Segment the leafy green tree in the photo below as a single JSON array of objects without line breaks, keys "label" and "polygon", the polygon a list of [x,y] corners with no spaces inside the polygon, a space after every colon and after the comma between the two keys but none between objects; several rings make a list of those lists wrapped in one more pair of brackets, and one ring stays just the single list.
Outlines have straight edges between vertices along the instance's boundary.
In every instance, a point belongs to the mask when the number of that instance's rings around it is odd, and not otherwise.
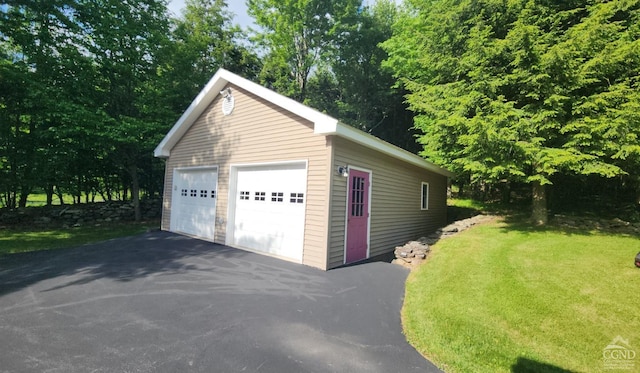
[{"label": "leafy green tree", "polygon": [[[76,99],[83,91],[72,84],[85,80],[80,78],[88,60],[79,49],[78,26],[73,19],[76,13],[75,3],[68,1],[44,2],[9,1],[0,10],[0,34],[3,47],[1,84],[6,85],[0,106],[1,133],[7,176],[5,180],[5,202],[8,207],[25,207],[28,195],[34,188],[41,187],[49,191],[51,176],[59,164],[53,165],[52,161],[58,159],[58,148],[51,135],[54,130],[84,117],[82,104],[74,108]],[[51,193],[47,201],[51,203]]]},{"label": "leafy green tree", "polygon": [[326,68],[320,68],[315,75],[311,77],[307,102],[313,107],[331,114],[345,123],[375,135],[387,141],[411,151],[419,151],[412,130],[412,115],[404,101],[404,89],[395,86],[396,80],[390,71],[382,67],[382,63],[388,56],[379,44],[392,36],[392,26],[396,19],[398,11],[395,2],[388,0],[379,0],[370,6],[362,8],[351,24],[342,24],[343,32],[339,34],[334,42],[336,47],[332,57],[328,59]]},{"label": "leafy green tree", "polygon": [[226,2],[222,0],[187,0],[181,17],[172,20],[172,31],[167,44],[160,57],[160,70],[162,85],[159,94],[164,96],[174,114],[179,116],[186,107],[211,77],[219,68],[223,67],[249,79],[256,79],[261,67],[259,57],[242,43],[247,37],[238,26],[232,24],[232,14],[228,11]]},{"label": "leafy green tree", "polygon": [[94,103],[104,111],[105,115],[95,135],[99,138],[118,165],[127,173],[131,181],[131,193],[135,211],[136,220],[141,220],[141,215],[139,203],[140,191],[139,171],[145,159],[149,157],[164,127],[153,118],[149,118],[143,105],[146,89],[157,75],[158,61],[157,56],[169,30],[164,0],[134,0],[126,2],[115,0],[92,0],[84,3],[78,17],[79,22],[90,37],[90,43],[86,44],[87,51],[93,56],[98,72],[99,78]]},{"label": "leafy green tree", "polygon": [[18,203],[19,184],[22,171],[25,166],[23,138],[27,135],[23,115],[27,111],[26,103],[29,92],[31,75],[27,66],[23,63],[12,61],[12,53],[6,51],[7,47],[3,46],[3,55],[0,61],[0,184],[2,200],[2,205],[12,208],[16,207]]},{"label": "leafy green tree", "polygon": [[152,158],[152,150],[201,87],[219,67],[223,66],[248,77],[255,77],[260,69],[259,59],[241,42],[243,35],[236,26],[231,26],[224,0],[190,0],[184,18],[176,21],[171,29],[164,0],[134,0],[125,2],[113,0],[72,0],[34,1],[12,0],[0,7],[0,151],[0,182],[3,204],[10,207],[25,206],[28,194],[36,188],[45,190],[49,204],[55,194],[72,193],[75,202],[90,201],[99,193],[107,199],[125,197],[130,190],[136,211],[136,218],[140,219],[139,200],[141,187],[152,195],[161,190],[161,161]]},{"label": "leafy green tree", "polygon": [[[638,49],[638,1],[550,2],[537,1],[445,0],[434,1],[412,0],[402,20],[396,23],[393,37],[384,45],[390,56],[387,62],[410,93],[407,97],[412,109],[417,113],[415,126],[425,134],[419,140],[424,146],[424,155],[463,174],[467,174],[475,181],[497,182],[504,179],[532,184],[533,220],[537,223],[547,223],[546,185],[550,184],[553,175],[564,174],[600,175],[608,177],[625,174],[620,161],[637,155],[638,118],[634,111],[637,106]],[[610,58],[615,53],[621,58]]]},{"label": "leafy green tree", "polygon": [[318,68],[320,63],[333,53],[336,40],[344,30],[343,25],[351,23],[361,4],[361,0],[248,0],[247,4],[249,13],[255,20],[260,29],[256,34],[255,39],[265,52],[265,59],[261,77],[262,81],[281,93],[303,102],[307,96],[307,85],[313,69]]}]

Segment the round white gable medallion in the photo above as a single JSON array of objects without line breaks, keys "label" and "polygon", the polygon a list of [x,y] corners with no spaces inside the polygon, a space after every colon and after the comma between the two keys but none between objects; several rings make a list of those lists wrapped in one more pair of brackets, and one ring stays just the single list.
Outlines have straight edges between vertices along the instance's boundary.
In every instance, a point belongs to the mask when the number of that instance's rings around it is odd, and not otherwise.
[{"label": "round white gable medallion", "polygon": [[222,111],[225,116],[231,114],[234,108],[235,101],[233,96],[229,95],[228,96],[223,98],[222,109]]}]

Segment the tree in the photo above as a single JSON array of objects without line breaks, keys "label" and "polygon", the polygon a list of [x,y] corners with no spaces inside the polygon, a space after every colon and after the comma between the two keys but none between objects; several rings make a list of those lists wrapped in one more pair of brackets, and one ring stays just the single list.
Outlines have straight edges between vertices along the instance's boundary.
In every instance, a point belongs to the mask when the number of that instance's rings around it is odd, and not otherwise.
[{"label": "tree", "polygon": [[223,67],[249,79],[256,79],[261,67],[258,56],[241,43],[245,36],[239,27],[232,24],[232,15],[228,12],[226,2],[222,0],[187,0],[185,8],[181,17],[172,20],[173,28],[169,39],[160,57],[161,61],[160,71],[162,84],[159,94],[163,95],[174,115],[179,116],[186,107],[211,77],[219,68]]},{"label": "tree", "polygon": [[325,111],[347,124],[373,134],[389,142],[411,151],[417,151],[418,147],[411,131],[412,123],[412,115],[404,101],[404,89],[395,86],[396,80],[390,71],[382,67],[382,62],[389,56],[379,45],[392,36],[392,28],[397,16],[397,5],[393,1],[379,0],[372,5],[362,8],[350,24],[342,24],[343,32],[339,34],[334,42],[336,47],[332,57],[328,59],[326,68],[319,68],[316,74],[311,77],[309,85],[308,104],[320,110]]},{"label": "tree", "polygon": [[[625,173],[617,160],[637,154],[638,118],[633,112],[637,105],[637,96],[623,94],[638,90],[638,1],[554,2],[531,1],[451,0],[428,1],[414,0],[394,31],[394,36],[384,45],[390,56],[387,62],[410,93],[406,98],[417,115],[414,126],[425,134],[419,139],[424,146],[423,155],[462,174],[466,173],[475,181],[498,182],[502,180],[525,182],[532,185],[533,220],[541,225],[547,221],[546,188],[555,174],[595,174],[609,177]],[[622,57],[610,59],[611,53],[620,53]],[[610,127],[614,118],[617,126]]]},{"label": "tree", "polygon": [[164,0],[133,0],[125,2],[113,0],[70,0],[36,1],[12,0],[0,7],[0,192],[3,204],[12,208],[26,205],[27,195],[37,188],[47,192],[47,202],[51,203],[54,195],[73,194],[75,203],[92,200],[99,193],[107,199],[126,197],[130,190],[137,217],[140,220],[139,197],[142,188],[152,195],[161,189],[161,161],[152,158],[152,150],[201,87],[219,67],[224,66],[250,78],[257,76],[260,61],[240,40],[243,36],[238,27],[231,25],[224,0],[190,0],[183,20],[175,20],[174,28],[170,29]]},{"label": "tree", "polygon": [[334,0],[330,1],[316,0],[247,0],[248,11],[260,28],[255,38],[266,54],[261,76],[262,81],[279,92],[302,102],[307,96],[307,84],[313,69],[318,67],[318,63],[333,52],[334,42],[343,30],[343,24],[349,23],[349,19],[355,16],[361,4],[361,0]]},{"label": "tree", "polygon": [[143,105],[145,93],[151,81],[155,80],[158,63],[157,55],[169,31],[164,0],[134,0],[126,2],[115,0],[92,0],[84,3],[78,18],[86,33],[90,35],[90,42],[85,46],[97,65],[99,77],[95,102],[106,114],[96,134],[107,147],[107,152],[112,153],[115,161],[130,176],[132,197],[136,221],[141,219],[139,200],[140,189],[139,170],[145,159],[149,157],[162,132],[163,124],[149,118]]},{"label": "tree", "polygon": [[[53,173],[65,167],[60,163],[53,163],[59,159],[59,145],[53,135],[56,130],[65,126],[82,124],[88,118],[85,107],[79,97],[83,97],[85,82],[88,57],[82,54],[78,47],[80,42],[78,35],[79,27],[74,21],[77,3],[69,1],[41,2],[9,1],[0,10],[0,33],[2,48],[0,82],[6,89],[2,90],[0,109],[2,143],[0,150],[4,154],[7,176],[4,183],[5,204],[9,207],[25,207],[28,196],[35,187],[41,187],[48,192],[47,202],[51,202],[51,178]],[[79,81],[84,82],[80,88],[74,85]]]}]

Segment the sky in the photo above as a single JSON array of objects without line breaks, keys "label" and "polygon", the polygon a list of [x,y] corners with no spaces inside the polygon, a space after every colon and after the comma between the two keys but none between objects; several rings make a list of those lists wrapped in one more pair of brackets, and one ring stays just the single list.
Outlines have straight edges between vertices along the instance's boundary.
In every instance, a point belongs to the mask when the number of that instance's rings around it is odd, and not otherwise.
[{"label": "sky", "polygon": [[[253,25],[253,20],[247,13],[247,9],[246,5],[245,0],[228,0],[227,3],[229,11],[230,11],[235,15],[234,22],[238,24],[243,28],[247,29],[246,28]],[[184,6],[186,0],[171,0],[168,6],[170,11],[174,13],[177,17],[181,14],[181,10]],[[369,0],[365,0],[363,4],[369,4],[374,1]],[[395,0],[397,4],[403,0]]]},{"label": "sky", "polygon": [[[235,15],[234,22],[245,28],[252,25],[253,21],[251,17],[247,14],[247,9],[246,5],[245,0],[227,0],[228,10],[232,12]],[[186,0],[171,0],[168,6],[170,11],[177,16],[181,15],[181,10],[184,6]]]}]

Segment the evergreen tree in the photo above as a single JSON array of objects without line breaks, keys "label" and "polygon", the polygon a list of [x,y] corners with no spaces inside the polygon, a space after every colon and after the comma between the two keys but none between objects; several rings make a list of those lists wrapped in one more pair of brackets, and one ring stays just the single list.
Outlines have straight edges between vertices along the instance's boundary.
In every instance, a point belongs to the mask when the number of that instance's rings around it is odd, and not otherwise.
[{"label": "evergreen tree", "polygon": [[424,146],[423,155],[477,181],[497,182],[503,179],[530,183],[532,187],[534,221],[542,225],[547,221],[546,188],[555,174],[595,174],[609,177],[625,173],[622,160],[638,156],[637,137],[640,132],[638,117],[639,23],[640,1],[553,2],[533,1],[455,0],[412,0],[402,20],[396,23],[393,37],[384,44],[390,55],[387,64],[410,92],[407,100],[417,115],[414,126],[425,134],[419,140]]}]

